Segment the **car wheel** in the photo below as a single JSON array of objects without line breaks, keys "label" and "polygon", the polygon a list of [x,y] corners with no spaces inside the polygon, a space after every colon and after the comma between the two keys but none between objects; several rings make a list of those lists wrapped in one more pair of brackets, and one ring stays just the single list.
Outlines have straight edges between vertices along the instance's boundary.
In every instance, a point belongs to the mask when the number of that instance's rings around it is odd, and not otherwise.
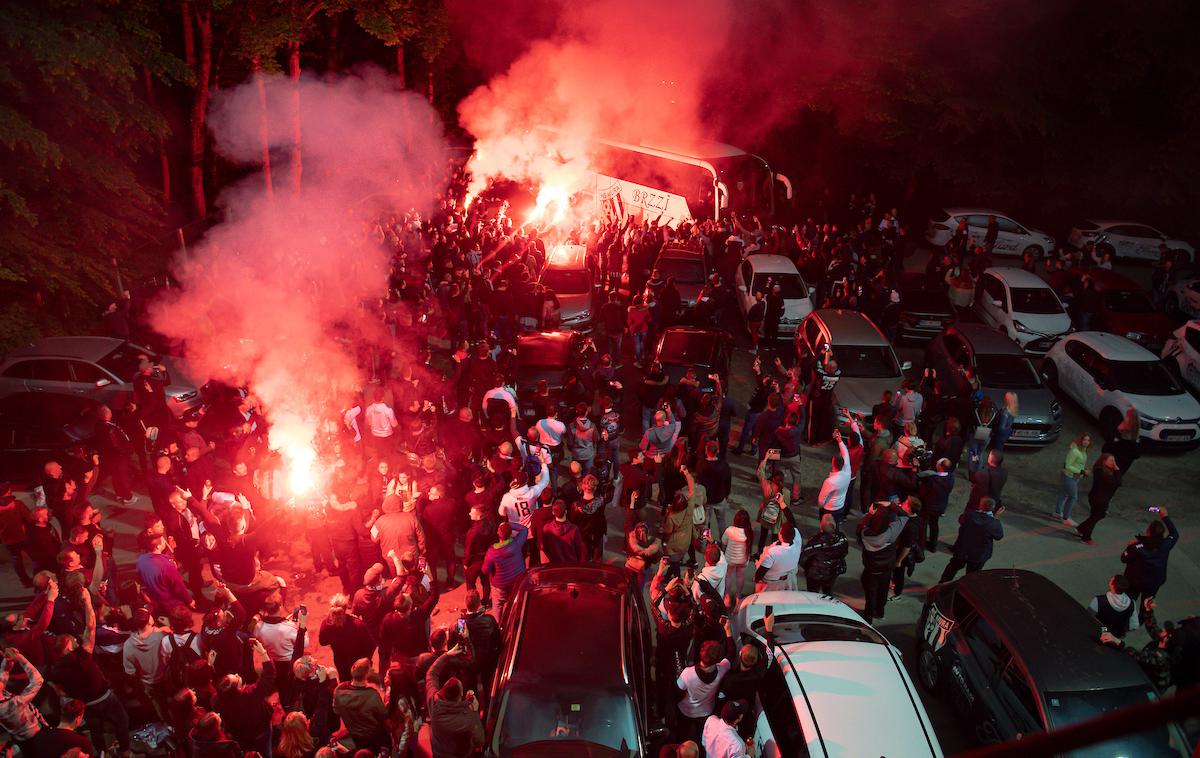
[{"label": "car wheel", "polygon": [[1045,253],[1044,249],[1038,245],[1031,245],[1024,249],[1024,253],[1031,253],[1035,261],[1040,261]]},{"label": "car wheel", "polygon": [[1115,436],[1118,427],[1123,420],[1124,416],[1119,410],[1113,407],[1107,407],[1101,413],[1099,417],[1099,423],[1103,434],[1108,438]]},{"label": "car wheel", "polygon": [[917,665],[918,677],[923,687],[931,693],[936,693],[939,689],[941,677],[941,665],[935,652],[927,646],[922,644],[918,657]]},{"label": "car wheel", "polygon": [[1045,385],[1054,392],[1058,392],[1059,386],[1058,373],[1056,365],[1050,360],[1045,360],[1043,364],[1042,374]]}]

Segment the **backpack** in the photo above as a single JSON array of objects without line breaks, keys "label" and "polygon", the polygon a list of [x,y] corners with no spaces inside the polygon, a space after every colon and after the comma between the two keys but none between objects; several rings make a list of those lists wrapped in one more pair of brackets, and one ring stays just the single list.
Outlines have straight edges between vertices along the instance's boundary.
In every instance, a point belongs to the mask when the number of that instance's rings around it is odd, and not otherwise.
[{"label": "backpack", "polygon": [[173,693],[187,686],[188,675],[188,669],[193,662],[202,658],[195,651],[192,646],[198,632],[191,631],[183,645],[178,645],[174,634],[168,636],[172,649],[166,665],[165,680],[169,692]]},{"label": "backpack", "polygon": [[522,466],[522,470],[529,478],[531,484],[537,481],[541,474],[543,462],[539,454],[543,447],[539,446],[529,445],[527,449],[527,453]]}]

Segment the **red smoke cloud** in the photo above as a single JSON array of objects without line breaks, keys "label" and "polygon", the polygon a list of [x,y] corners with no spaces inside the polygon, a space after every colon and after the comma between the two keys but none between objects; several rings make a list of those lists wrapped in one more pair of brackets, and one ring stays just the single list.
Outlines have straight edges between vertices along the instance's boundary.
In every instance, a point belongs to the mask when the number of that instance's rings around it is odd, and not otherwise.
[{"label": "red smoke cloud", "polygon": [[[440,121],[421,97],[399,90],[381,73],[371,72],[334,81],[306,79],[299,84],[303,151],[303,190],[295,194],[286,163],[274,166],[274,190],[269,197],[261,174],[251,176],[220,198],[229,220],[211,229],[187,257],[175,261],[174,272],[182,287],[155,304],[152,314],[156,329],[185,343],[187,364],[195,375],[249,385],[272,424],[270,444],[300,466],[312,452],[318,421],[327,403],[341,403],[364,382],[346,338],[384,339],[378,320],[363,317],[362,302],[383,296],[389,255],[370,223],[377,213],[415,208],[427,212],[445,185],[445,148]],[[231,160],[249,164],[261,159],[263,116],[273,157],[285,161],[293,143],[293,83],[283,78],[267,79],[265,115],[253,82],[222,93],[215,102],[209,124],[217,150]]]}]

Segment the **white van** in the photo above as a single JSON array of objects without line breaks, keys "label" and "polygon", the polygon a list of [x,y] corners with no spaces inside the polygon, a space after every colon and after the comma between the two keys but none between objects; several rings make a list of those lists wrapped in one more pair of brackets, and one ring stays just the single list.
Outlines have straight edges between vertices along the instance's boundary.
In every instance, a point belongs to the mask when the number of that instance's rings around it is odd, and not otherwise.
[{"label": "white van", "polygon": [[765,646],[765,617],[771,609],[775,642],[754,710],[756,755],[765,758],[888,756],[892,758],[937,758],[944,755],[915,687],[905,671],[900,652],[850,608],[836,598],[799,591],[775,591],[753,594],[742,601],[730,622],[735,641],[750,638]]}]

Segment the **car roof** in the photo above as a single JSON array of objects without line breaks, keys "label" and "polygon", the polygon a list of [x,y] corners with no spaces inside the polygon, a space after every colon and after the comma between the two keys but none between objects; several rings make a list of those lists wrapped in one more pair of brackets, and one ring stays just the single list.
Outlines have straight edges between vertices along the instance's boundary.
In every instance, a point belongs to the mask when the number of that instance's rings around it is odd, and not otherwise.
[{"label": "car roof", "polygon": [[1071,269],[1071,272],[1089,276],[1100,290],[1132,290],[1141,291],[1142,287],[1128,277],[1114,271],[1097,267]]},{"label": "car roof", "polygon": [[886,338],[866,315],[858,311],[826,308],[813,311],[813,316],[819,319],[829,331],[832,343],[837,344],[872,346],[877,345],[881,346],[888,345]]},{"label": "car roof", "polygon": [[95,362],[106,356],[122,345],[126,341],[117,338],[97,336],[67,336],[63,337],[49,337],[40,339],[27,346],[11,351],[8,358],[37,356],[78,358]]},{"label": "car roof", "polygon": [[1068,336],[1069,340],[1079,341],[1091,347],[1107,359],[1118,361],[1158,362],[1159,358],[1144,347],[1122,336],[1106,332],[1092,331],[1074,333]]},{"label": "car roof", "polygon": [[990,274],[1000,279],[1011,287],[1032,288],[1044,288],[1051,289],[1050,285],[1038,275],[1017,267],[994,266],[986,269],[984,273]]},{"label": "car roof", "polygon": [[781,273],[799,273],[793,261],[785,256],[770,254],[753,254],[746,257],[746,261],[750,262],[755,272],[772,274]]},{"label": "car roof", "polygon": [[994,209],[973,207],[950,207],[943,210],[949,215],[955,216],[968,215],[994,215],[1008,218],[1012,217],[1008,214]]},{"label": "car roof", "polygon": [[720,343],[726,337],[725,333],[716,330],[685,327],[670,327],[663,332],[661,344],[663,349],[658,356],[659,361],[671,364],[691,365],[710,364]]},{"label": "car roof", "polygon": [[1083,605],[1051,580],[1033,571],[1014,569],[996,569],[970,573],[955,583],[956,591],[962,593],[988,622],[1010,645],[1041,690],[1052,692],[1082,691],[1148,684],[1148,680],[1137,664],[1126,655],[1097,643],[1101,624]]},{"label": "car roof", "polygon": [[[511,677],[515,679],[527,679],[532,675],[547,683],[562,681],[566,677],[577,683],[585,671],[588,688],[602,689],[626,687],[622,616],[635,610],[630,608],[622,609],[629,597],[627,571],[620,567],[604,567],[599,570],[582,563],[546,567],[542,570],[530,569],[521,588],[521,634]],[[564,621],[570,619],[570,633],[546,633],[551,630],[562,629]]]},{"label": "car roof", "polygon": [[658,257],[660,259],[668,258],[697,259],[703,260],[703,250],[698,246],[694,246],[678,243],[668,243],[660,253]]},{"label": "car roof", "polygon": [[1135,225],[1148,227],[1157,230],[1153,225],[1143,222],[1125,219],[1086,219],[1084,220],[1098,226],[1104,228],[1116,225]]},{"label": "car roof", "polygon": [[746,625],[763,618],[767,607],[771,607],[777,616],[800,613],[809,614],[817,613],[838,618],[862,623],[862,616],[836,597],[801,591],[778,590],[755,593],[745,598],[739,605],[739,613],[744,616]]},{"label": "car roof", "polygon": [[1006,335],[986,325],[979,323],[957,323],[946,331],[960,334],[970,345],[972,350],[977,354],[986,354],[1013,355],[1024,356],[1025,352],[1012,340]]}]

